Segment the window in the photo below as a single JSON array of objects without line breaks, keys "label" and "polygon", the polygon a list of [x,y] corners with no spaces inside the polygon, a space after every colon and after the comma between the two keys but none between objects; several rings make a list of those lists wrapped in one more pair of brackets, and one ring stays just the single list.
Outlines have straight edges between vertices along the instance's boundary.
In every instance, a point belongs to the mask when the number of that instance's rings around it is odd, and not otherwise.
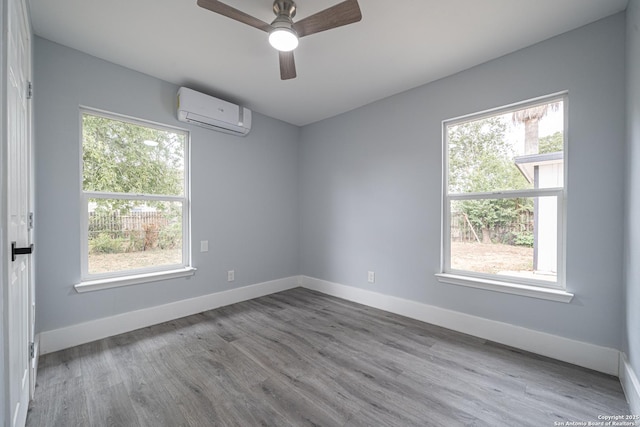
[{"label": "window", "polygon": [[563,254],[566,146],[566,95],[557,95],[466,117],[445,121],[443,132],[444,142],[443,261],[441,280],[474,286],[484,283],[531,288],[564,289],[563,270]]},{"label": "window", "polygon": [[188,268],[190,261],[189,242],[188,135],[186,131],[91,110],[82,110],[82,280],[87,281],[170,271]]}]

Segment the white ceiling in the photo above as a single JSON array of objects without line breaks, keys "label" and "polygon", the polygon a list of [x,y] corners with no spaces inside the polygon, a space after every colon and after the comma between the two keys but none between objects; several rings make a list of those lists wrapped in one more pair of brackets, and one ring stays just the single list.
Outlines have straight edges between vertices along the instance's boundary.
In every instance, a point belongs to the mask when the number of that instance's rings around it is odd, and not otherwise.
[{"label": "white ceiling", "polygon": [[[194,0],[29,0],[34,31],[37,35],[95,56],[179,85],[186,86],[244,105],[260,113],[297,125],[303,125],[327,118],[391,95],[438,79],[624,10],[629,0],[359,0],[363,17],[361,22],[303,38],[295,52],[298,78],[286,81],[280,81],[277,52],[268,44],[267,33],[198,7]],[[273,21],[272,0],[227,0],[229,4],[266,22]],[[297,0],[298,13],[295,21],[340,2],[340,0]]]}]

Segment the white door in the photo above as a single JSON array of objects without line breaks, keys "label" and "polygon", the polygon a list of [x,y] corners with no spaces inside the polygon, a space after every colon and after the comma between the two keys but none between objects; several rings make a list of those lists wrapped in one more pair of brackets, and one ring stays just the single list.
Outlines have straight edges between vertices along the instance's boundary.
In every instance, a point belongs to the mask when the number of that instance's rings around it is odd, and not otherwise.
[{"label": "white door", "polygon": [[[30,189],[30,150],[29,101],[27,96],[30,61],[30,37],[24,0],[8,0],[7,5],[7,38],[6,49],[7,57],[6,80],[6,131],[7,155],[6,159],[7,207],[7,242],[23,249],[30,247],[29,219]],[[7,349],[5,349],[8,386],[8,400],[6,425],[14,427],[24,425],[29,402],[30,380],[29,364],[30,360],[30,338],[33,326],[30,316],[30,285],[31,277],[30,256],[22,254],[13,257],[11,246],[6,251],[8,258],[7,280],[8,285],[6,305],[7,315],[7,323],[5,333]]]}]

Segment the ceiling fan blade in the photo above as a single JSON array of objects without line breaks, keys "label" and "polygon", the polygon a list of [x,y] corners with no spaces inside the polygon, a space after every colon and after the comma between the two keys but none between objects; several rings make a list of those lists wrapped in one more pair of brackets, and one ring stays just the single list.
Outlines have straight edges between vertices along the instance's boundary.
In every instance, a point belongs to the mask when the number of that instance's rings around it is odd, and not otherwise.
[{"label": "ceiling fan blade", "polygon": [[243,12],[217,0],[197,0],[198,6],[227,17],[264,31],[268,33],[272,29],[271,25],[247,14]]},{"label": "ceiling fan blade", "polygon": [[279,50],[279,58],[280,68],[281,80],[286,80],[295,78],[297,76],[296,71],[293,51],[285,52]]},{"label": "ceiling fan blade", "polygon": [[357,0],[347,0],[292,24],[299,37],[302,37],[345,25],[360,21],[362,17],[360,9]]}]

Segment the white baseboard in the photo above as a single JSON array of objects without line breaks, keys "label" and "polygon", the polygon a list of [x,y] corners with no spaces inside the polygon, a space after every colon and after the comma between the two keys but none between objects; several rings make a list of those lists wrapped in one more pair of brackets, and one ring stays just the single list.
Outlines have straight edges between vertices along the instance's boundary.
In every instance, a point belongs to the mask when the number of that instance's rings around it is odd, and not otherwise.
[{"label": "white baseboard", "polygon": [[417,302],[305,276],[302,276],[301,285],[306,288],[344,299],[464,333],[577,365],[612,375],[619,376],[619,351],[615,349],[591,344],[517,326]]},{"label": "white baseboard", "polygon": [[300,276],[293,276],[287,278],[279,279],[188,299],[162,305],[111,316],[40,333],[40,354],[45,354],[138,329],[232,304],[290,289],[300,286]]},{"label": "white baseboard", "polygon": [[[617,350],[483,318],[430,305],[305,276],[294,276],[239,288],[116,315],[40,333],[38,350],[41,355],[104,338],[213,309],[301,286],[330,295],[471,335],[620,377],[623,368],[620,364],[620,352]],[[636,390],[633,396],[638,397],[637,379],[631,370],[625,370],[626,378],[630,378],[625,389]]]},{"label": "white baseboard", "polygon": [[630,364],[626,355],[624,352],[620,352],[620,368],[619,377],[626,397],[629,404],[631,414],[640,415],[640,382],[635,372]]}]

